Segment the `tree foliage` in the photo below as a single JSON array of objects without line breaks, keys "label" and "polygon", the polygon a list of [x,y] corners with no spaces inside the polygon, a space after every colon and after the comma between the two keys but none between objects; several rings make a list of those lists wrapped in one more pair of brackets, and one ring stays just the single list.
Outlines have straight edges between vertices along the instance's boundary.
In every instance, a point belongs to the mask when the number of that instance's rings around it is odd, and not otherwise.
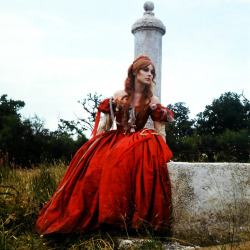
[{"label": "tree foliage", "polygon": [[178,102],[173,105],[170,104],[166,107],[173,111],[174,115],[175,122],[171,123],[166,126],[166,140],[168,144],[173,151],[179,151],[184,148],[183,147],[183,143],[182,142],[185,137],[190,136],[194,133],[193,123],[194,125],[194,120],[190,120],[189,118],[189,114],[190,112],[189,108],[184,105],[186,104],[182,102]]},{"label": "tree foliage", "polygon": [[83,99],[83,101],[77,101],[82,105],[83,111],[83,115],[81,118],[77,116],[76,115],[77,120],[68,121],[63,119],[60,119],[60,121],[59,128],[70,133],[76,133],[81,136],[83,136],[83,131],[89,130],[91,131],[93,130],[96,117],[96,113],[98,109],[99,104],[101,103],[101,99],[102,95],[98,95],[97,93],[91,94],[93,93],[88,93],[86,98]]},{"label": "tree foliage", "polygon": [[[242,94],[239,95],[232,92],[223,93],[219,98],[213,100],[211,104],[206,106],[204,111],[199,113],[196,119],[189,119],[190,110],[183,102],[178,102],[173,105],[169,104],[167,107],[172,110],[175,116],[175,122],[166,125],[166,140],[174,155],[173,160],[178,161],[205,161],[209,162],[218,161],[249,162],[249,144],[250,110],[249,100]],[[37,116],[28,119],[21,117],[20,111],[25,105],[24,101],[8,99],[6,95],[2,95],[0,99],[0,149],[4,152],[8,152],[10,161],[27,166],[45,161],[50,161],[58,159],[69,161],[80,146],[82,146],[87,140],[84,134],[84,131],[93,129],[96,116],[96,112],[101,100],[101,95],[89,93],[83,101],[79,101],[83,108],[83,116],[71,121],[60,119],[57,131],[50,131],[45,128],[45,123]]]},{"label": "tree foliage", "polygon": [[23,119],[18,111],[26,105],[23,101],[17,101],[7,98],[7,95],[2,95],[0,99],[0,149],[4,152],[8,152],[9,160],[12,164],[15,163],[16,165],[29,166],[45,161],[51,161],[61,159],[69,161],[78,148],[88,140],[84,135],[78,136],[77,140],[74,140],[70,134],[58,128],[58,130],[51,132],[44,127],[44,121],[35,115],[33,118]]},{"label": "tree foliage", "polygon": [[250,121],[249,116],[250,108],[249,101],[243,94],[239,95],[232,92],[228,92],[221,95],[218,99],[214,99],[212,104],[206,106],[204,111],[198,114],[196,120],[190,120],[188,116],[189,110],[181,103],[177,103],[174,105],[168,105],[168,108],[172,109],[175,115],[175,123],[166,126],[167,136],[167,142],[172,150],[174,155],[174,160],[181,161],[206,161],[211,162],[215,161],[244,162],[249,162],[249,133]]},{"label": "tree foliage", "polygon": [[228,130],[232,131],[237,132],[243,129],[249,129],[250,115],[249,111],[250,109],[250,105],[249,101],[242,95],[244,94],[239,95],[235,93],[231,92],[227,92],[223,94],[217,99],[214,99],[211,105],[207,105],[204,111],[197,115],[196,127],[199,134],[220,134]]}]

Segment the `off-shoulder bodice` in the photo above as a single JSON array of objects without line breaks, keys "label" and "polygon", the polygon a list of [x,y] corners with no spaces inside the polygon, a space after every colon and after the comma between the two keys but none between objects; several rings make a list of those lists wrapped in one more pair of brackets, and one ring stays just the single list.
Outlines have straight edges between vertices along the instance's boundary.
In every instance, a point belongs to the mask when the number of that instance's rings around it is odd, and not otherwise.
[{"label": "off-shoulder bodice", "polygon": [[[126,125],[124,125],[124,104],[122,101],[111,99],[113,98],[109,98],[102,101],[99,106],[98,111],[103,113],[110,114],[116,120],[117,128],[118,130],[122,130],[131,133],[136,132],[143,128],[148,120],[149,116],[153,119],[151,120],[163,123],[167,123],[173,121],[174,116],[171,110],[168,109],[160,104],[146,104],[142,111],[138,106],[131,106],[129,110],[129,118]],[[138,116],[139,111],[140,115]]]}]

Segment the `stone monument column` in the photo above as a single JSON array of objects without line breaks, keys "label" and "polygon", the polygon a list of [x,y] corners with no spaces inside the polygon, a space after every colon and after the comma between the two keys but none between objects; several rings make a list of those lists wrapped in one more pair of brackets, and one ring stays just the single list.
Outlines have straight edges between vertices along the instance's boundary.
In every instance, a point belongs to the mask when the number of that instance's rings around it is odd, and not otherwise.
[{"label": "stone monument column", "polygon": [[154,17],[154,12],[153,14],[154,7],[154,3],[150,1],[144,2],[144,9],[145,11],[143,17],[139,19],[133,24],[131,32],[133,33],[134,37],[134,45],[135,43],[134,52],[134,56],[135,58],[140,55],[145,55],[149,56],[154,63],[156,68],[156,77],[155,79],[156,85],[154,89],[154,93],[161,101],[161,82],[162,48],[162,37],[165,33],[166,29],[162,21]]}]

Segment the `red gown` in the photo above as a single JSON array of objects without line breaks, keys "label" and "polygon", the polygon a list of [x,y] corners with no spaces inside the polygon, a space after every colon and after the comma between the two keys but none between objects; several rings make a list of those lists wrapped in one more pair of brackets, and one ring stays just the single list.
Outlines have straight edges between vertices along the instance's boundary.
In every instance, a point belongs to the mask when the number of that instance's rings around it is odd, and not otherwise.
[{"label": "red gown", "polygon": [[[75,155],[70,164],[58,188],[52,198],[42,209],[35,226],[36,231],[41,234],[58,233],[70,233],[72,232],[81,233],[98,228],[100,224],[105,223],[120,227],[137,228],[143,228],[147,225],[151,225],[153,229],[160,231],[165,231],[169,224],[171,206],[170,197],[171,192],[170,187],[170,183],[166,163],[172,158],[172,153],[160,135],[154,130],[142,129],[150,115],[153,121],[168,122],[173,115],[171,111],[158,104],[152,108],[148,104],[143,111],[143,119],[135,121],[135,132],[125,131],[121,124],[123,115],[123,108],[121,104],[116,101],[112,101],[105,99],[98,108],[98,112],[111,113],[116,117],[117,124],[117,130],[111,130],[102,134],[95,136],[81,147]],[[98,118],[95,126],[98,126]],[[134,111],[138,111],[137,106]]]}]

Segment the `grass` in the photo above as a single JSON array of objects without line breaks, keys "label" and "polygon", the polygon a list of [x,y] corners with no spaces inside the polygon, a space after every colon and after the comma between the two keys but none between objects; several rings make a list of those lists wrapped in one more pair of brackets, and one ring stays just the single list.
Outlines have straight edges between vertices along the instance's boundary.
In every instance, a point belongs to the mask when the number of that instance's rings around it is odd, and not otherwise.
[{"label": "grass", "polygon": [[[164,249],[164,243],[172,241],[187,245],[189,243],[176,239],[157,236],[151,231],[140,232],[122,229],[116,230],[99,229],[92,233],[83,235],[71,234],[56,234],[41,236],[34,231],[34,225],[42,206],[49,200],[55,191],[61,180],[67,167],[65,163],[61,162],[57,162],[53,164],[40,164],[38,167],[30,169],[22,169],[12,164],[10,168],[6,161],[0,161],[0,250],[15,249],[119,249],[119,245],[122,249],[121,239],[133,240],[133,244],[128,243],[125,249]],[[225,245],[218,249],[225,249]],[[172,249],[176,249],[174,246]]]},{"label": "grass", "polygon": [[45,249],[48,242],[43,240],[34,230],[34,225],[41,207],[49,200],[59,183],[66,169],[65,163],[59,162],[59,163],[50,165],[42,164],[38,168],[30,169],[21,169],[4,165],[0,165],[0,218],[0,249],[21,249],[27,247],[31,249]]},{"label": "grass", "polygon": [[[67,165],[62,162],[58,162],[53,164],[42,164],[35,168],[29,169],[22,169],[13,165],[10,167],[2,162],[0,166],[0,250],[11,249],[115,249],[117,245],[116,239],[129,237],[128,233],[135,236],[134,232],[132,233],[125,230],[120,231],[101,229],[89,234],[84,235],[70,234],[56,234],[41,236],[34,231],[34,226],[40,210],[45,203],[50,199],[60,182],[65,172]],[[130,249],[136,249],[140,246],[144,245],[145,249],[157,249],[161,249],[161,241],[152,239],[154,238],[150,234],[151,240],[139,243],[135,243]],[[140,238],[146,239],[150,237],[147,235]]]}]

